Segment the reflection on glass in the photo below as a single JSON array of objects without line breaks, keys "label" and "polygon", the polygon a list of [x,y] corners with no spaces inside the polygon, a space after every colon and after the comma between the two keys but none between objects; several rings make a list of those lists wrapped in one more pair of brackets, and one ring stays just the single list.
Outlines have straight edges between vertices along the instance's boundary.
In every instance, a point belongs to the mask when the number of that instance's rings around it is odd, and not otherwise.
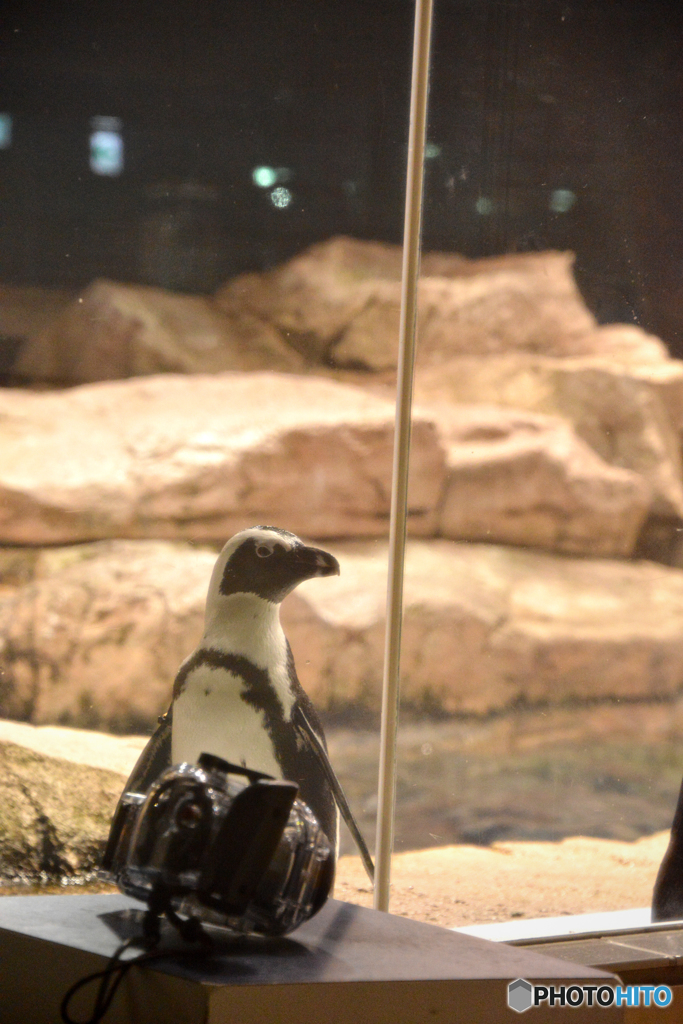
[{"label": "reflection on glass", "polygon": [[259,166],[254,169],[252,173],[252,178],[255,184],[262,188],[270,188],[278,181],[278,173],[274,168],[266,166]]},{"label": "reflection on glass", "polygon": [[90,167],[94,174],[109,176],[117,176],[122,173],[124,162],[124,153],[123,140],[120,134],[121,122],[118,118],[110,117],[97,117],[92,119],[91,125],[93,130],[90,136]]},{"label": "reflection on glass", "polygon": [[8,113],[0,113],[0,149],[7,149],[11,146],[12,140],[12,115]]},{"label": "reflection on glass", "polygon": [[123,142],[121,137],[117,132],[99,130],[90,135],[90,167],[93,172],[100,175],[115,176],[121,173],[123,169]]},{"label": "reflection on glass", "polygon": [[576,194],[572,191],[568,189],[557,189],[552,191],[549,203],[549,207],[552,212],[559,213],[565,213],[572,209],[576,201]]},{"label": "reflection on glass", "polygon": [[283,209],[289,206],[292,201],[292,194],[290,190],[284,187],[278,187],[271,192],[269,198],[275,208],[279,209]]},{"label": "reflection on glass", "polygon": [[487,197],[482,196],[477,199],[475,203],[475,209],[477,213],[482,216],[488,216],[494,211],[494,203]]}]

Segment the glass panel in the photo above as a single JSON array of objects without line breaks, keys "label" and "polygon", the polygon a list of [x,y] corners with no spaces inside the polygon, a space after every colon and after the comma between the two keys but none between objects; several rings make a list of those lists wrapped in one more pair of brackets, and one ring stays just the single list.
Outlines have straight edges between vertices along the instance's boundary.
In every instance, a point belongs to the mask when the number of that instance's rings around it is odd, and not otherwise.
[{"label": "glass panel", "polygon": [[[680,375],[678,259],[680,215],[673,197],[680,168],[680,18],[667,5],[443,2],[435,12],[416,401],[438,423],[448,451],[448,481],[437,530],[443,541],[413,541],[407,569],[396,849],[466,843],[479,849],[420,861],[399,854],[395,861],[396,903],[408,912],[417,902],[409,888],[428,892],[419,872],[462,878],[432,894],[432,920],[450,924],[648,905],[665,838],[645,838],[670,827],[682,769],[678,720],[681,585],[679,407],[660,385]],[[674,467],[669,499],[654,480],[665,463]],[[571,839],[568,847],[546,845],[578,835],[613,840],[612,848]],[[645,460],[645,434],[662,439],[657,457]],[[621,882],[606,867],[606,853],[625,867]]]},{"label": "glass panel", "polygon": [[[361,743],[378,732],[386,561],[412,23],[411,5],[248,2],[236,10],[221,4],[175,4],[169,12],[130,3],[13,13],[2,30],[6,69],[0,106],[0,418],[5,425],[0,441],[3,680],[0,708],[6,738],[73,761],[60,792],[64,800],[101,783],[112,806],[138,751],[167,708],[177,667],[201,640],[207,582],[221,544],[238,530],[263,522],[294,531],[342,560],[342,588],[362,558],[355,593],[380,602],[374,627],[334,619],[335,579],[306,583],[282,608],[299,675],[323,719],[351,804],[371,840],[375,814],[359,795],[377,789],[376,752],[358,781],[338,754],[351,727]],[[42,862],[37,839],[20,858],[22,880],[79,880],[95,867],[92,844]],[[107,783],[85,774],[84,763],[118,771]],[[50,823],[55,809],[43,786],[35,802]],[[101,842],[104,819],[88,806],[87,819]],[[0,863],[0,877],[17,878],[17,865]],[[274,682],[284,688],[282,650]],[[26,723],[68,731],[35,733]],[[264,655],[239,649],[263,668]],[[341,852],[355,850],[344,831]]]},{"label": "glass panel", "polygon": [[[40,733],[41,750],[88,760],[84,729],[148,734],[165,708],[177,666],[200,640],[206,584],[221,542],[242,527],[266,521],[295,531],[339,558],[342,576],[306,582],[282,609],[300,677],[323,718],[335,766],[366,836],[373,838],[386,575],[386,548],[413,8],[396,2],[245,2],[239,5],[106,3],[14,11],[1,28],[5,68],[0,106],[0,415],[2,717],[82,730],[66,750]],[[678,744],[683,493],[680,466],[680,218],[678,205],[681,17],[665,4],[440,0],[436,9],[428,142],[404,641],[394,910],[450,924],[586,910],[587,895],[566,882],[598,871],[567,869],[562,883],[541,856],[545,843],[579,835],[631,842],[669,826],[683,763]],[[643,905],[664,845],[656,839],[612,853],[640,866],[627,898]],[[369,883],[346,864],[340,895],[370,903]],[[100,737],[95,761],[126,772],[119,755]],[[62,861],[38,862],[24,856],[24,873],[60,875]],[[522,860],[541,895],[519,901]],[[520,876],[493,874],[501,849]],[[432,867],[402,855],[435,846]],[[595,898],[607,910],[625,901],[611,890]],[[477,846],[451,855],[439,849],[454,843]],[[444,890],[427,890],[427,877],[442,877]],[[341,853],[354,852],[343,831]]]}]

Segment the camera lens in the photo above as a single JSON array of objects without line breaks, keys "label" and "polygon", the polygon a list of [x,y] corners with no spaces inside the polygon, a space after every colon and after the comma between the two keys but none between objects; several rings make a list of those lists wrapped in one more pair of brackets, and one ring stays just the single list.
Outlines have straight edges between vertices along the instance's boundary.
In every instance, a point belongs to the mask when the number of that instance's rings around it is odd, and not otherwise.
[{"label": "camera lens", "polygon": [[181,828],[192,829],[196,828],[202,822],[203,813],[202,808],[196,803],[189,801],[180,804],[176,810],[175,817],[176,824]]}]

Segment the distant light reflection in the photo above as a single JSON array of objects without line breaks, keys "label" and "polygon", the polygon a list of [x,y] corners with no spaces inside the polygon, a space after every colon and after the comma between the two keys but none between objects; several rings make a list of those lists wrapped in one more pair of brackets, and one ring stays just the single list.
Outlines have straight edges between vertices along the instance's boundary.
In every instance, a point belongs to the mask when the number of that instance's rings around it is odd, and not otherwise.
[{"label": "distant light reflection", "polygon": [[490,215],[493,211],[494,205],[491,199],[482,196],[477,199],[475,203],[475,209],[478,214],[483,216]]},{"label": "distant light reflection", "polygon": [[120,134],[122,123],[119,118],[113,117],[98,116],[91,119],[90,152],[89,165],[94,174],[106,176],[117,176],[122,172],[124,164],[124,153],[123,140]]},{"label": "distant light reflection", "polygon": [[567,213],[574,205],[577,198],[575,193],[568,189],[557,189],[552,191],[549,202],[549,208],[552,212],[559,213]]},{"label": "distant light reflection", "polygon": [[271,192],[269,198],[274,206],[279,209],[283,209],[289,206],[292,201],[292,194],[289,189],[282,187],[278,187]]},{"label": "distant light reflection", "polygon": [[256,186],[266,189],[272,187],[277,181],[277,173],[274,168],[267,166],[257,166],[252,173],[252,180]]},{"label": "distant light reflection", "polygon": [[284,167],[275,168],[267,165],[256,166],[252,172],[252,180],[254,184],[261,188],[266,189],[272,188],[277,182],[281,183],[289,181],[292,176],[292,172],[290,168]]},{"label": "distant light reflection", "polygon": [[8,113],[0,113],[0,149],[6,149],[10,148],[12,140],[12,128],[13,122],[12,115]]}]

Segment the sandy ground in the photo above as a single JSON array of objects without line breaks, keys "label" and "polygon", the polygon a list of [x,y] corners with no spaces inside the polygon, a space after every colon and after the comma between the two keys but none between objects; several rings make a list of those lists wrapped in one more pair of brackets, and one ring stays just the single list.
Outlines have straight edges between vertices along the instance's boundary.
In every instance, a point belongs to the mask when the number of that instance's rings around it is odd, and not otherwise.
[{"label": "sandy ground", "polygon": [[[630,843],[579,837],[556,842],[504,842],[488,847],[452,846],[395,854],[392,863],[392,892],[389,911],[411,918],[448,927],[521,918],[548,917],[649,906],[656,873],[668,841],[668,833],[664,832]],[[335,897],[366,906],[372,906],[372,890],[359,858],[343,857],[339,860]]]},{"label": "sandy ground", "polygon": [[[555,842],[499,842],[489,846],[445,846],[395,854],[392,865],[391,912],[447,927],[520,918],[556,916],[648,906],[656,873],[668,840],[668,833],[662,832],[633,842],[577,837]],[[128,774],[146,741],[146,737],[117,737],[93,732],[49,726],[40,727],[0,720],[0,741],[10,741],[52,756]],[[339,860],[335,897],[366,906],[372,906],[372,890],[359,858],[346,856]]]}]

